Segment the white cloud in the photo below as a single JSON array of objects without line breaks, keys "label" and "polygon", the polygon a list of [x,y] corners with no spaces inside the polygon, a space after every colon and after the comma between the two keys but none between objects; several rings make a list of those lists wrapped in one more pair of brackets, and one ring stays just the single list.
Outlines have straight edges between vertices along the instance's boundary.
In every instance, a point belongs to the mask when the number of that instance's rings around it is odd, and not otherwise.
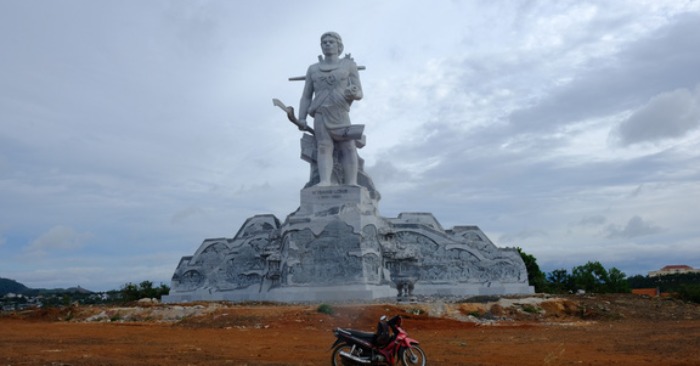
[{"label": "white cloud", "polygon": [[[683,88],[692,88],[700,82],[700,75],[696,71],[696,66],[700,61],[700,54],[695,51],[697,40],[695,36],[700,30],[700,13],[689,13],[682,16],[669,17],[664,21],[645,28],[643,32],[638,32],[635,39],[627,39],[616,48],[612,54],[588,58],[583,67],[555,70],[559,73],[569,74],[571,82],[543,90],[542,96],[531,105],[516,111],[511,116],[510,121],[517,130],[539,131],[559,128],[564,125],[620,112],[643,104],[651,97],[665,91]],[[545,76],[552,76],[548,73],[542,72],[534,75]],[[618,29],[611,28],[607,31],[618,33]],[[543,81],[542,85],[551,85]],[[642,24],[634,22],[638,27]]]},{"label": "white cloud", "polygon": [[607,220],[604,216],[600,215],[592,215],[594,216],[589,216],[585,217],[575,224],[582,226],[599,226],[605,224]]},{"label": "white cloud", "polygon": [[536,240],[540,240],[547,237],[548,235],[544,230],[536,229],[527,229],[511,234],[504,234],[499,237],[498,242],[502,243],[506,245],[520,245],[520,243],[525,242]]},{"label": "white cloud", "polygon": [[656,234],[662,232],[662,228],[644,220],[639,216],[634,216],[628,221],[626,225],[622,228],[617,225],[611,224],[606,227],[607,237],[610,238],[625,238],[629,239],[644,236]]},{"label": "white cloud", "polygon": [[30,243],[26,248],[27,252],[41,254],[56,251],[71,251],[82,248],[88,240],[94,236],[88,232],[79,232],[72,228],[67,226],[57,225],[48,230]]},{"label": "white cloud", "polygon": [[700,84],[693,91],[685,88],[659,94],[655,96],[645,105],[634,113],[627,119],[622,121],[615,132],[621,143],[626,145],[643,142],[652,142],[665,139],[681,137],[700,126]]}]

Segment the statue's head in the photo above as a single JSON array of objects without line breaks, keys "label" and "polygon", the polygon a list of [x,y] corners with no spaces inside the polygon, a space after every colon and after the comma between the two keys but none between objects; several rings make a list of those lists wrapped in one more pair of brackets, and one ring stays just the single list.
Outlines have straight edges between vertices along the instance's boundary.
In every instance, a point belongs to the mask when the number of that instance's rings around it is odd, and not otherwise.
[{"label": "statue's head", "polygon": [[325,32],[321,37],[321,45],[323,42],[324,38],[329,37],[331,37],[335,39],[338,46],[338,55],[342,54],[344,48],[341,36],[338,33],[334,32]]}]

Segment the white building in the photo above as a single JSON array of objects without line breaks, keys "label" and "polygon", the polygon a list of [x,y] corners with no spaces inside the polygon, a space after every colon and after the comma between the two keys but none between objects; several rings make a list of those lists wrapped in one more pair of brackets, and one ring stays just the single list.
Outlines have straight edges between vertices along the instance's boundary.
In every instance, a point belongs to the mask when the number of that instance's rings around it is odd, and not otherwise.
[{"label": "white building", "polygon": [[668,265],[657,271],[652,271],[648,273],[648,277],[655,277],[659,276],[675,274],[694,273],[700,273],[700,269],[694,269],[693,267],[686,265]]}]

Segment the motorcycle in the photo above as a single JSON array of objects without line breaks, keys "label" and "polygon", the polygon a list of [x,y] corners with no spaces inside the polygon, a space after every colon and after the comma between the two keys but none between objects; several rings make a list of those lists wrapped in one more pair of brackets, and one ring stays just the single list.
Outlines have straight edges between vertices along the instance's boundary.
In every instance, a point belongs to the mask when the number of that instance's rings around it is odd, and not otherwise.
[{"label": "motorcycle", "polygon": [[375,333],[343,328],[333,329],[336,339],[332,346],[331,365],[336,366],[382,365],[393,366],[399,364],[405,366],[411,366],[416,365],[423,366],[427,365],[427,359],[417,340],[408,337],[407,333],[402,328],[402,317],[398,315],[388,320],[386,316],[381,317]]}]

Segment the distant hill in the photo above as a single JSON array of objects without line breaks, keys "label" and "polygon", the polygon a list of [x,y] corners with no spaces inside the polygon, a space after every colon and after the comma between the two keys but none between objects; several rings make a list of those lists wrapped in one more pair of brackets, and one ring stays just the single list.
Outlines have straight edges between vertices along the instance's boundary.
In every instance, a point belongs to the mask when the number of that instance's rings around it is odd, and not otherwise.
[{"label": "distant hill", "polygon": [[3,296],[9,293],[23,294],[28,292],[31,290],[24,285],[14,280],[10,279],[2,278],[0,276],[0,296]]},{"label": "distant hill", "polygon": [[41,288],[35,289],[26,287],[25,285],[14,280],[0,277],[0,297],[10,293],[22,294],[34,296],[41,294],[71,293],[89,294],[93,292],[78,286],[65,289],[60,288],[54,289],[45,289]]}]

